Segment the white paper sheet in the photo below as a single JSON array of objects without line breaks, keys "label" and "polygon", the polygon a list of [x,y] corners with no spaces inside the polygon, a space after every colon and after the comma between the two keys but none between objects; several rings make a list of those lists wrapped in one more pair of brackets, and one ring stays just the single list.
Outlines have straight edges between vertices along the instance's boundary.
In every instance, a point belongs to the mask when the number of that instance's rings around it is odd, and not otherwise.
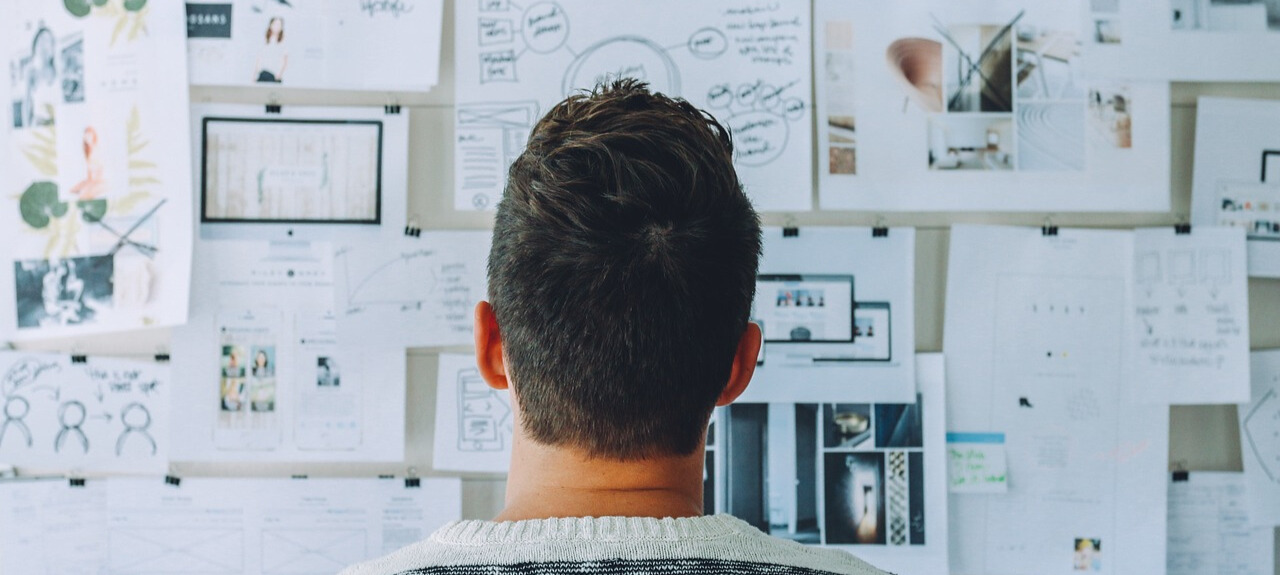
[{"label": "white paper sheet", "polygon": [[0,460],[18,466],[44,471],[147,473],[163,472],[167,467],[170,451],[169,414],[172,391],[168,365],[88,356],[83,363],[75,363],[70,356],[21,352],[0,352]]},{"label": "white paper sheet", "polygon": [[1168,84],[1110,79],[1129,76],[1098,76],[1081,55],[1083,0],[1048,2],[969,0],[935,0],[927,2],[883,2],[876,0],[820,0],[815,3],[815,52],[820,206],[825,209],[921,211],[1161,211],[1169,209],[1169,97]]},{"label": "white paper sheet", "polygon": [[440,59],[443,2],[439,0],[342,1],[338,0],[195,0],[187,3],[187,35],[192,85],[250,86],[393,91],[428,91],[437,83]]},{"label": "white paper sheet", "polygon": [[1198,101],[1192,205],[1192,223],[1198,225],[1224,225],[1244,228],[1248,236],[1248,272],[1250,276],[1280,277],[1280,144],[1280,102],[1257,100],[1201,97]]},{"label": "white paper sheet", "polygon": [[182,152],[189,141],[184,120],[188,103],[181,2],[18,2],[0,2],[0,56],[11,70],[5,88],[11,97],[0,114],[2,152],[8,159],[0,178],[0,295],[0,339],[15,340],[61,337],[181,324],[187,317],[191,242],[189,156]]},{"label": "white paper sheet", "polygon": [[1187,234],[1177,234],[1169,227],[1136,230],[1135,249],[1131,363],[1133,372],[1128,378],[1133,401],[1175,404],[1239,403],[1249,399],[1249,306],[1244,232],[1240,229],[1199,226]]},{"label": "white paper sheet", "polygon": [[921,354],[915,358],[920,393],[918,402],[910,404],[783,403],[761,404],[737,403],[718,411],[708,455],[707,494],[704,504],[709,512],[731,513],[770,534],[804,543],[843,548],[885,571],[899,573],[945,573],[947,566],[946,480],[943,362],[941,354]]},{"label": "white paper sheet", "polygon": [[277,112],[268,113],[263,105],[198,104],[191,107],[192,149],[197,203],[196,216],[200,239],[257,239],[283,241],[375,241],[403,235],[407,221],[408,113],[389,113],[379,108],[284,106]]},{"label": "white paper sheet", "polygon": [[951,572],[956,574],[1075,573],[1078,567],[1104,573],[1160,573],[1165,564],[1166,471],[1168,444],[1168,407],[1127,402],[1124,362],[1134,247],[1133,232],[1061,230],[1058,236],[1045,237],[1039,229],[955,226],[951,238],[944,347],[947,358],[947,426],[955,431],[986,430],[1005,433],[1010,492],[1003,495],[954,495],[950,498]]},{"label": "white paper sheet", "polygon": [[515,417],[508,392],[491,389],[480,376],[474,355],[466,354],[441,354],[439,360],[433,457],[433,469],[449,471],[506,473],[509,469],[511,456],[511,444]]},{"label": "white paper sheet", "polygon": [[66,481],[0,482],[0,520],[20,527],[15,536],[0,539],[0,554],[5,558],[0,572],[29,574],[85,572],[128,573],[240,573],[247,574],[304,573],[334,573],[351,564],[378,557],[420,540],[445,523],[460,518],[460,480],[440,478],[422,479],[420,488],[407,488],[401,479],[184,479],[178,487],[167,485],[160,478],[89,480],[84,487],[69,487]]},{"label": "white paper sheet", "polygon": [[1238,411],[1244,472],[1252,521],[1258,525],[1280,526],[1280,350],[1253,352],[1251,359],[1252,401],[1240,405]]},{"label": "white paper sheet", "polygon": [[191,323],[173,331],[173,366],[175,378],[188,383],[175,393],[173,412],[185,424],[174,429],[175,453],[189,461],[400,461],[404,454],[404,407],[406,368],[403,348],[356,348],[342,345],[334,305],[331,244],[235,241],[198,242]]},{"label": "white paper sheet", "polygon": [[1273,528],[1251,526],[1251,510],[1246,495],[1246,485],[1242,472],[1188,472],[1181,480],[1176,473],[1169,485],[1168,540],[1168,575],[1272,575],[1274,571],[1274,547]]},{"label": "white paper sheet", "polygon": [[1106,73],[1142,78],[1209,82],[1273,81],[1280,76],[1280,63],[1261,55],[1280,52],[1280,6],[1269,0],[1121,0],[1090,0],[1093,9],[1089,15],[1091,56]]},{"label": "white paper sheet", "polygon": [[565,96],[618,76],[646,80],[654,91],[684,98],[715,115],[734,135],[736,165],[747,192],[759,211],[811,209],[811,97],[810,4],[795,0],[783,0],[767,3],[715,0],[692,3],[670,0],[636,3],[566,0],[520,3],[502,2],[459,2],[455,9],[456,85],[455,208],[461,210],[494,209],[505,185],[507,168],[522,151],[534,123]]},{"label": "white paper sheet", "polygon": [[474,305],[487,297],[486,267],[492,233],[488,231],[452,231],[448,232],[424,232],[418,237],[403,236],[380,241],[345,244],[338,246],[335,257],[335,309],[338,314],[338,326],[344,343],[372,347],[419,347],[473,344]]},{"label": "white paper sheet", "polygon": [[752,402],[910,402],[915,395],[914,353],[914,279],[915,231],[911,228],[892,228],[886,237],[873,237],[872,228],[831,228],[814,227],[801,229],[796,237],[786,237],[780,228],[766,228],[752,320],[762,324],[765,337],[762,360],[741,400]]}]

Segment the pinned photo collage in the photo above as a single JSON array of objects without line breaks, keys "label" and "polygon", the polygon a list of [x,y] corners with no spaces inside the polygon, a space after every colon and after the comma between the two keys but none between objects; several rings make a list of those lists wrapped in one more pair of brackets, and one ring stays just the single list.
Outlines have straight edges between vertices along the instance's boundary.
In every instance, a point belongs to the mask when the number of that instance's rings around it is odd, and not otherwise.
[{"label": "pinned photo collage", "polygon": [[770,534],[807,544],[836,545],[925,546],[924,447],[922,417],[923,403],[912,404],[734,404],[718,412],[709,432],[705,484],[707,510],[731,514]]}]

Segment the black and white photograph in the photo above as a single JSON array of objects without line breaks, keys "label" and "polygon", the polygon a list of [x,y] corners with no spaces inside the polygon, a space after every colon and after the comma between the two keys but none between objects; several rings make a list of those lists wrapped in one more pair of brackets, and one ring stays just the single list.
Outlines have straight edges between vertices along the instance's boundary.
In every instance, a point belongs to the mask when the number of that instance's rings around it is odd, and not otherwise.
[{"label": "black and white photograph", "polygon": [[875,404],[875,448],[918,448],[923,447],[923,419],[922,415],[923,405],[922,399],[918,398],[916,404]]},{"label": "black and white photograph", "polygon": [[1014,121],[1010,114],[949,114],[930,117],[928,121],[928,138],[929,148],[928,161],[930,170],[973,170],[1004,171],[1016,169],[1016,149],[1014,145]]},{"label": "black and white photograph", "polygon": [[1170,0],[1171,22],[1174,30],[1199,30],[1221,32],[1280,32],[1280,0]]},{"label": "black and white photograph", "polygon": [[317,358],[317,364],[316,383],[317,387],[339,387],[341,383],[338,365],[334,358],[321,356]]},{"label": "black and white photograph", "polygon": [[884,487],[885,481],[885,454],[880,452],[843,453],[839,452],[824,453],[825,513],[825,539],[828,544],[878,544],[886,544],[885,505]]},{"label": "black and white photograph", "polygon": [[1014,31],[1015,20],[1006,24],[958,25],[937,30],[943,36],[942,51],[945,109],[949,112],[1011,112],[1013,108],[1013,83]]},{"label": "black and white photograph", "polygon": [[723,450],[726,474],[724,504],[719,511],[731,514],[772,535],[810,544],[821,543],[818,522],[817,464],[818,448],[816,440],[817,404],[733,404],[722,413],[726,443],[718,449]]},{"label": "black and white photograph", "polygon": [[18,328],[33,328],[92,324],[99,315],[112,306],[113,292],[114,257],[109,255],[61,259],[16,261],[14,265],[18,319]]},{"label": "black and white photograph", "polygon": [[822,404],[823,418],[823,444],[826,449],[852,449],[858,447],[870,439],[872,434],[871,421],[871,404]]}]

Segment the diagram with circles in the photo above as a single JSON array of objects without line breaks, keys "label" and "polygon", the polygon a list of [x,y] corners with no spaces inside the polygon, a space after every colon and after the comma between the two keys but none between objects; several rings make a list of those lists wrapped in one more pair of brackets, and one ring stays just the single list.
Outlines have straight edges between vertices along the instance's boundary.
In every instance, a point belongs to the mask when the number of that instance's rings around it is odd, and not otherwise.
[{"label": "diagram with circles", "polygon": [[735,162],[745,186],[759,210],[810,209],[811,185],[806,170],[777,170],[776,165],[808,167],[811,163],[809,11],[808,2],[739,3],[720,1],[688,3],[667,0],[641,5],[564,0],[518,3],[502,0],[467,0],[457,7],[457,27],[456,208],[472,210],[493,209],[503,190],[507,168],[519,156],[536,121],[562,99],[626,77],[644,81],[652,91],[685,99],[716,117],[734,136]]},{"label": "diagram with circles", "polygon": [[79,362],[66,355],[3,352],[0,358],[0,458],[19,466],[80,471],[105,471],[146,469],[163,470],[166,464],[167,444],[168,368],[156,364],[122,360],[89,358]]}]

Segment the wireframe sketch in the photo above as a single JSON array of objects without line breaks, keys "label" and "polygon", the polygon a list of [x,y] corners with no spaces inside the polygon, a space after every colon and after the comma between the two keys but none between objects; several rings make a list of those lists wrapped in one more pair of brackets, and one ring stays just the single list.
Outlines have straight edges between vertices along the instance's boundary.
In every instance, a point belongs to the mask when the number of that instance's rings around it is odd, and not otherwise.
[{"label": "wireframe sketch", "polygon": [[1258,463],[1263,472],[1272,482],[1280,483],[1280,423],[1280,398],[1275,389],[1269,389],[1261,398],[1254,400],[1253,404],[1242,418],[1241,425],[1243,435],[1242,440]]},{"label": "wireframe sketch", "polygon": [[[801,197],[786,198],[786,186],[763,184],[783,176],[762,171],[784,158],[801,159],[808,149],[792,142],[808,140],[807,121],[810,108],[807,41],[810,25],[807,7],[796,1],[746,8],[722,1],[693,4],[673,2],[641,6],[600,5],[579,0],[556,0],[520,4],[505,2],[460,5],[457,17],[460,36],[456,171],[459,175],[455,203],[459,209],[491,209],[501,192],[507,166],[518,154],[537,115],[566,96],[626,77],[645,81],[653,91],[686,98],[713,113],[735,136],[735,162],[745,170],[748,191],[757,195],[757,205],[767,209],[805,203]],[[647,25],[657,13],[682,16],[659,25]],[[533,94],[534,101],[504,101],[511,93]],[[684,25],[671,27],[672,20]]]},{"label": "wireframe sketch", "polygon": [[458,449],[465,452],[498,451],[505,449],[513,428],[510,406],[507,399],[488,386],[476,369],[469,369],[458,373]]},{"label": "wireframe sketch", "polygon": [[245,566],[244,530],[240,528],[135,528],[115,527],[109,531],[109,551],[111,559],[111,569],[117,572],[191,574],[226,574],[243,573]]},{"label": "wireframe sketch", "polygon": [[261,533],[262,571],[263,575],[286,575],[337,572],[370,556],[366,541],[368,536],[364,529],[350,529],[317,528],[313,529],[263,529]]}]

